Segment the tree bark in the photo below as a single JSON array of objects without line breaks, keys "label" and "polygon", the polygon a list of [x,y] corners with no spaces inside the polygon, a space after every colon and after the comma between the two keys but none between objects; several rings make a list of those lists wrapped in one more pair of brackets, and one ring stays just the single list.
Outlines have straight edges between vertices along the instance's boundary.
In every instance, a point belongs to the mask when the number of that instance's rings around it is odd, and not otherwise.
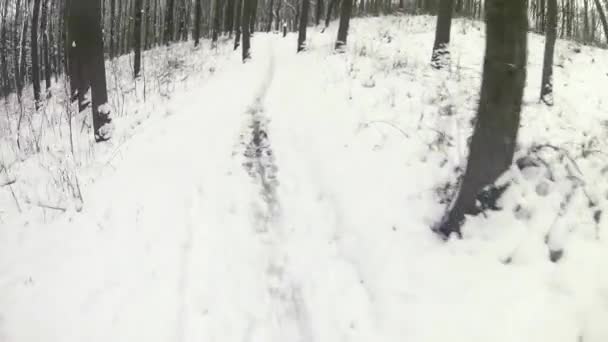
[{"label": "tree bark", "polygon": [[133,33],[134,37],[134,78],[138,78],[140,76],[141,68],[141,61],[142,39],[142,27],[143,5],[143,0],[135,0],[135,17],[134,28]]},{"label": "tree bark", "polygon": [[338,50],[342,49],[346,44],[347,40],[349,25],[350,18],[352,10],[352,4],[353,0],[342,0],[342,4],[341,11],[339,26],[337,39],[335,47]]},{"label": "tree bark", "polygon": [[173,20],[174,12],[174,1],[176,0],[168,0],[167,5],[165,21],[164,34],[164,42],[167,46],[168,45],[173,41],[174,30],[173,26],[174,26]]},{"label": "tree bark", "polygon": [[45,87],[47,94],[47,96],[50,95],[51,79],[51,66],[50,57],[49,34],[49,25],[48,20],[50,13],[49,0],[43,0],[42,8],[42,12],[41,25],[43,37],[43,46],[42,50],[44,55],[43,55],[45,75]]},{"label": "tree bark", "polygon": [[236,12],[235,19],[236,23],[235,34],[234,51],[235,50],[240,46],[240,42],[242,29],[242,17],[243,1],[245,0],[236,0]]},{"label": "tree bark", "polygon": [[251,16],[249,20],[249,29],[250,35],[254,33],[255,31],[255,26],[257,18],[257,14],[258,0],[244,0],[246,1],[250,1],[252,2],[251,7]]},{"label": "tree bark", "polygon": [[588,6],[588,0],[584,0],[583,7],[584,7],[583,28],[583,39],[585,43],[589,43],[589,25]]},{"label": "tree bark", "polygon": [[252,9],[254,0],[243,0],[242,18],[241,22],[242,34],[242,59],[244,63],[251,58],[250,45],[250,32],[251,34],[250,28],[252,16]]},{"label": "tree bark", "polygon": [[7,55],[8,57],[8,50],[7,23],[6,25],[8,10],[9,0],[5,0],[2,15],[2,24],[0,28],[0,73],[2,80],[2,92],[3,96],[7,96],[10,92],[10,84],[9,77]]},{"label": "tree bark", "polygon": [[220,29],[221,8],[220,3],[221,0],[215,0],[214,3],[214,13],[212,41],[214,44],[217,43],[218,38]]},{"label": "tree bark", "polygon": [[116,0],[110,0],[110,51],[109,55],[112,60],[115,56],[115,41],[116,43],[115,34],[116,19],[115,16],[115,4]]},{"label": "tree bark", "polygon": [[310,4],[310,0],[302,0],[302,12],[300,17],[298,41],[297,52],[299,52],[305,49],[306,39],[306,32],[308,20],[308,16]]},{"label": "tree bark", "polygon": [[594,0],[597,9],[599,14],[601,23],[605,33],[607,44],[608,42],[608,21],[607,21],[605,13],[599,0]]},{"label": "tree bark", "polygon": [[201,12],[202,14],[201,1],[203,0],[195,0],[195,7],[194,38],[194,45],[195,47],[199,45],[201,30]]},{"label": "tree bark", "polygon": [[227,33],[231,36],[234,26],[234,12],[235,0],[227,0],[226,11],[225,9],[224,25],[224,29],[225,33]]},{"label": "tree bark", "polygon": [[20,15],[21,13],[21,0],[16,0],[14,22],[15,22],[13,34],[14,37],[13,42],[13,49],[14,69],[15,89],[20,100],[21,95],[21,91],[20,80],[21,79],[20,72],[19,57],[20,35],[20,29],[22,20]]},{"label": "tree bark", "polygon": [[315,25],[319,25],[321,20],[323,7],[324,5],[323,0],[317,0],[316,6],[315,21]]},{"label": "tree bark", "polygon": [[27,72],[27,60],[26,56],[27,44],[27,32],[29,25],[28,26],[29,8],[32,0],[28,0],[26,8],[25,15],[23,22],[21,38],[20,59],[20,66],[19,79],[18,86],[19,84],[18,90],[19,98],[21,98],[22,92],[25,85],[26,78]]},{"label": "tree bark", "polygon": [[434,68],[440,69],[449,63],[449,46],[451,31],[451,24],[454,0],[440,0],[436,29],[435,40],[432,53],[431,63]]},{"label": "tree bark", "polygon": [[110,109],[108,102],[103,51],[103,39],[101,21],[101,0],[69,0],[68,28],[71,39],[73,39],[70,57],[79,71],[79,88],[84,89],[91,87],[94,136],[96,142],[106,141],[111,138],[112,129]]},{"label": "tree bark", "polygon": [[327,28],[329,25],[331,18],[331,14],[335,5],[337,0],[330,0],[326,14],[325,27]]},{"label": "tree bark", "polygon": [[557,0],[548,0],[547,17],[547,29],[545,37],[545,46],[543,68],[541,86],[540,100],[549,105],[553,105],[553,67],[554,51],[557,34]]},{"label": "tree bark", "polygon": [[455,202],[436,230],[447,239],[452,233],[460,234],[460,228],[467,214],[476,215],[481,210],[476,205],[477,196],[485,187],[493,185],[500,175],[510,167],[513,158],[520,119],[520,115],[523,93],[526,77],[527,21],[526,0],[488,0],[486,4],[486,49],[481,92],[477,117],[470,148],[466,170]]},{"label": "tree bark", "polygon": [[274,0],[270,0],[268,16],[268,21],[267,30],[265,31],[269,32],[272,31],[272,25],[274,17]]}]

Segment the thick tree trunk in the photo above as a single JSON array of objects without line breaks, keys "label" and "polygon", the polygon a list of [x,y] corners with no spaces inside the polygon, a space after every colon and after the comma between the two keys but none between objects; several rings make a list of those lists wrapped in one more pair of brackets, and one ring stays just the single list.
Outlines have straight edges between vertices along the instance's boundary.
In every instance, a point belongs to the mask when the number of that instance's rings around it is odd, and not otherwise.
[{"label": "thick tree trunk", "polygon": [[244,63],[251,58],[250,45],[250,27],[251,23],[250,22],[252,18],[252,14],[253,0],[243,0],[242,18],[241,22],[242,34],[242,59]]},{"label": "thick tree trunk", "polygon": [[306,32],[308,21],[308,16],[310,4],[310,0],[302,0],[302,12],[300,17],[299,28],[298,42],[297,49],[297,53],[305,49],[306,39]]},{"label": "thick tree trunk", "polygon": [[167,0],[167,5],[165,21],[164,34],[164,42],[166,45],[170,45],[168,44],[173,41],[174,30],[173,26],[174,26],[173,20],[174,12],[174,4],[175,0]]},{"label": "thick tree trunk", "polygon": [[280,30],[281,26],[280,27],[281,19],[280,12],[282,7],[283,1],[284,0],[279,0],[278,3],[277,7],[275,11],[275,15],[276,19],[275,24],[275,30],[278,31]]},{"label": "thick tree trunk", "polygon": [[214,44],[217,43],[218,38],[220,29],[221,15],[221,10],[220,1],[222,0],[216,0],[214,1],[213,26],[212,41]]},{"label": "thick tree trunk", "polygon": [[481,92],[476,123],[471,143],[467,166],[456,200],[450,211],[436,230],[446,238],[452,233],[460,234],[460,228],[466,214],[477,214],[479,210],[476,205],[477,196],[485,187],[493,185],[500,175],[510,167],[513,158],[520,119],[521,104],[526,77],[527,21],[526,0],[486,0],[486,49]]},{"label": "thick tree trunk", "polygon": [[200,38],[201,32],[201,12],[202,14],[201,1],[203,0],[195,0],[195,7],[194,38],[194,45],[195,47],[199,45]]},{"label": "thick tree trunk", "polygon": [[255,31],[255,26],[257,18],[257,16],[258,0],[245,0],[247,3],[247,1],[251,1],[251,10],[250,14],[251,16],[249,20],[249,31],[252,35]]},{"label": "thick tree trunk", "polygon": [[324,6],[323,0],[317,0],[316,6],[315,19],[315,25],[319,26],[321,19],[322,15],[322,11]]},{"label": "thick tree trunk", "polygon": [[335,5],[337,0],[330,0],[326,14],[325,26],[326,28],[328,27],[331,20],[331,14]]},{"label": "thick tree trunk", "polygon": [[234,12],[235,0],[227,0],[227,2],[224,19],[224,31],[231,36],[234,26]]},{"label": "thick tree trunk", "polygon": [[111,59],[115,57],[116,53],[115,52],[116,39],[115,34],[116,27],[115,29],[116,24],[115,11],[115,4],[116,0],[110,0],[110,51],[109,55]]},{"label": "thick tree trunk", "polygon": [[267,30],[265,31],[269,32],[272,31],[272,25],[274,17],[274,0],[270,0],[268,16],[268,21]]},{"label": "thick tree trunk", "polygon": [[243,1],[245,0],[236,0],[236,11],[235,20],[236,24],[235,31],[235,35],[234,50],[235,50],[240,46],[240,42],[242,29],[242,17]]},{"label": "thick tree trunk", "polygon": [[133,34],[134,36],[134,51],[135,49],[134,58],[134,78],[140,77],[141,65],[142,36],[142,27],[143,5],[143,0],[135,0],[135,18]]},{"label": "thick tree trunk", "polygon": [[338,50],[342,49],[346,44],[347,40],[349,25],[350,18],[352,10],[352,4],[353,0],[342,0],[342,4],[341,11],[339,26],[337,39],[335,47]]},{"label": "thick tree trunk", "polygon": [[597,9],[599,14],[601,23],[605,33],[607,44],[608,42],[608,21],[607,21],[605,13],[599,0],[594,0]]},{"label": "thick tree trunk", "polygon": [[543,67],[540,98],[542,101],[548,105],[553,105],[553,67],[554,51],[557,34],[557,0],[548,0],[547,17],[547,29],[545,37],[545,46]]},{"label": "thick tree trunk", "polygon": [[435,40],[432,53],[431,63],[434,68],[440,69],[449,63],[449,46],[451,30],[451,24],[454,0],[440,0],[436,29]]},{"label": "thick tree trunk", "polygon": [[[73,59],[74,66],[78,69],[79,90],[86,90],[90,84],[92,96],[92,105],[94,136],[96,143],[110,139],[112,128],[110,110],[108,103],[103,50],[103,39],[101,21],[101,0],[69,0],[68,29],[72,41],[69,58]],[[71,77],[76,76],[71,73]]]},{"label": "thick tree trunk", "polygon": [[26,54],[27,46],[27,33],[29,25],[28,26],[29,8],[32,0],[28,0],[26,10],[25,17],[23,21],[22,31],[21,36],[20,61],[20,67],[18,86],[19,84],[18,91],[19,97],[21,97],[23,89],[25,85],[26,77],[28,69],[27,68],[27,57],[26,59],[27,53]]}]

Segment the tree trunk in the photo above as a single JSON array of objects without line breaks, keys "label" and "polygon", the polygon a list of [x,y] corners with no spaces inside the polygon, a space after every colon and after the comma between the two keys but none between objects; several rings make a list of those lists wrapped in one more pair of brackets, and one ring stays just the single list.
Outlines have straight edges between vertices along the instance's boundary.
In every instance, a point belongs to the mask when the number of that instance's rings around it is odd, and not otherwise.
[{"label": "tree trunk", "polygon": [[317,0],[316,6],[315,19],[315,25],[319,26],[321,20],[323,7],[324,5],[323,0]]},{"label": "tree trunk", "polygon": [[548,0],[547,17],[547,29],[546,33],[544,57],[541,87],[540,100],[549,105],[553,105],[553,69],[554,49],[557,36],[557,0]]},{"label": "tree trunk", "polygon": [[0,28],[0,73],[2,80],[2,92],[3,96],[7,96],[10,92],[10,84],[9,77],[7,55],[8,57],[8,42],[7,31],[6,27],[8,26],[6,23],[8,10],[9,0],[5,0],[2,15],[2,25]]},{"label": "tree trunk", "polygon": [[280,29],[280,24],[281,20],[280,13],[282,7],[283,1],[284,0],[279,0],[278,5],[275,11],[275,18],[276,16],[275,27],[276,31],[279,31]]},{"label": "tree trunk", "polygon": [[25,86],[26,76],[28,74],[26,53],[27,47],[27,31],[29,26],[28,23],[29,9],[31,1],[32,0],[28,0],[25,15],[23,22],[22,32],[21,37],[20,60],[19,84],[18,92],[20,98],[24,87]]},{"label": "tree trunk", "polygon": [[21,93],[21,89],[20,82],[21,76],[20,76],[19,53],[20,39],[21,15],[20,17],[21,9],[21,0],[17,0],[15,7],[14,27],[13,36],[13,48],[14,70],[15,88],[20,101]]},{"label": "tree trunk", "polygon": [[41,27],[43,31],[43,46],[42,50],[44,55],[43,55],[45,75],[45,88],[48,96],[50,94],[51,80],[51,73],[50,52],[48,28],[48,20],[50,12],[49,4],[49,0],[43,0],[42,9]]},{"label": "tree trunk", "polygon": [[298,41],[297,52],[299,52],[305,49],[306,39],[306,32],[308,20],[308,16],[310,3],[310,0],[302,0],[302,12],[300,17]]},{"label": "tree trunk", "polygon": [[202,9],[201,8],[201,1],[203,0],[195,0],[195,7],[194,38],[194,45],[195,47],[199,45],[200,37],[201,16]]},{"label": "tree trunk", "polygon": [[265,31],[269,32],[272,31],[272,25],[274,17],[274,0],[270,0],[268,16],[268,21],[267,30]]},{"label": "tree trunk", "polygon": [[168,0],[167,5],[165,21],[164,34],[164,42],[166,45],[170,45],[168,44],[173,41],[173,35],[174,30],[173,26],[174,26],[173,22],[174,10],[174,1],[176,0]]},{"label": "tree trunk", "polygon": [[112,60],[115,56],[115,41],[116,43],[115,34],[116,27],[115,8],[115,4],[116,0],[110,0],[110,51],[109,55]]},{"label": "tree trunk", "polygon": [[335,5],[337,0],[330,0],[326,14],[325,27],[327,28],[329,25],[331,18],[331,14]]},{"label": "tree trunk", "polygon": [[138,78],[140,76],[141,66],[142,35],[142,27],[143,5],[143,0],[135,0],[135,18],[133,34],[134,34],[134,51],[135,49],[134,58],[134,78]]},{"label": "tree trunk", "polygon": [[252,2],[251,7],[251,17],[249,20],[249,29],[251,35],[255,32],[255,26],[257,18],[257,14],[258,0],[244,0],[246,1],[250,1]]},{"label": "tree trunk", "polygon": [[220,1],[222,0],[215,0],[214,5],[213,28],[212,41],[215,45],[217,42],[220,29],[220,24],[221,12]]},{"label": "tree trunk", "polygon": [[606,18],[605,13],[599,0],[594,0],[595,2],[595,4],[599,14],[601,23],[603,27],[606,38],[607,44],[608,42],[608,22]]},{"label": "tree trunk", "polygon": [[588,0],[584,0],[583,7],[584,7],[583,28],[583,39],[585,43],[589,43],[589,25],[588,6]]},{"label": "tree trunk", "polygon": [[235,17],[236,25],[235,35],[234,50],[235,50],[239,47],[240,43],[242,28],[242,17],[243,1],[245,0],[236,0],[236,13]]},{"label": "tree trunk", "polygon": [[513,158],[520,119],[520,115],[523,93],[526,77],[527,21],[526,0],[486,0],[486,49],[481,92],[476,123],[472,138],[466,171],[454,204],[437,229],[438,233],[447,238],[452,233],[460,234],[460,228],[467,214],[476,215],[480,210],[476,205],[477,196],[485,187],[493,185],[500,175],[510,167]]},{"label": "tree trunk", "polygon": [[251,23],[250,22],[252,18],[252,10],[253,0],[243,0],[242,18],[241,22],[242,34],[242,59],[244,63],[251,58],[250,45],[250,27]]},{"label": "tree trunk", "polygon": [[92,107],[94,136],[96,143],[110,139],[112,131],[110,108],[107,102],[107,92],[103,51],[103,39],[101,23],[101,0],[69,0],[69,7],[68,26],[69,34],[73,41],[70,57],[79,71],[79,88],[87,88],[90,84],[92,95]]},{"label": "tree trunk", "polygon": [[342,0],[342,4],[341,11],[339,26],[337,40],[335,46],[336,49],[339,50],[343,48],[346,45],[350,18],[352,10],[352,4],[353,0]]},{"label": "tree trunk", "polygon": [[454,0],[440,0],[439,9],[437,19],[436,32],[434,45],[433,47],[431,63],[434,68],[440,69],[449,63],[449,46],[451,29],[452,11],[453,13]]},{"label": "tree trunk", "polygon": [[225,13],[224,25],[224,29],[225,33],[227,33],[231,36],[234,26],[234,12],[235,0],[228,0],[227,3]]}]

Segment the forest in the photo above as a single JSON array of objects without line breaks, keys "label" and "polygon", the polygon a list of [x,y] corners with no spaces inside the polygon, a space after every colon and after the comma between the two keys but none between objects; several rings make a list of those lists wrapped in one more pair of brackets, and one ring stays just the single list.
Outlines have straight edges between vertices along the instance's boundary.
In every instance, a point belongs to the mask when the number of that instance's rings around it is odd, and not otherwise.
[{"label": "forest", "polygon": [[27,341],[349,341],[499,341],[606,342],[608,338],[608,223],[608,109],[604,90],[608,88],[608,0],[0,0],[0,342]]}]

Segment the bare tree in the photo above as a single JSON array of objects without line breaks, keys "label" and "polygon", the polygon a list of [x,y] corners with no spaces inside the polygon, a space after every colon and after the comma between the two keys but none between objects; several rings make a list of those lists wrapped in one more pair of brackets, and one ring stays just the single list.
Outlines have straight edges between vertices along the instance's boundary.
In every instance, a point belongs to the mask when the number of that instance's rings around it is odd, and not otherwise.
[{"label": "bare tree", "polygon": [[607,21],[605,13],[599,0],[594,0],[600,19],[601,23],[603,27],[606,38],[607,43],[608,41],[608,21]]},{"label": "bare tree", "polygon": [[245,0],[236,0],[236,13],[235,18],[236,24],[235,31],[235,37],[234,50],[235,50],[240,46],[240,42],[242,30],[242,20],[243,20],[242,16],[243,2]]},{"label": "bare tree", "polygon": [[229,34],[230,38],[234,27],[234,22],[235,0],[227,0],[226,8],[225,12],[224,21],[224,32]]},{"label": "bare tree", "polygon": [[342,0],[342,4],[341,11],[339,26],[337,40],[335,46],[335,48],[339,50],[345,46],[347,42],[347,38],[350,18],[352,10],[352,4],[353,0]]},{"label": "bare tree", "polygon": [[215,0],[214,3],[213,26],[212,43],[217,43],[219,33],[220,29],[221,15],[221,10],[220,1],[222,0]]},{"label": "bare tree", "polygon": [[549,105],[553,105],[553,67],[554,51],[557,34],[557,0],[548,0],[546,33],[544,57],[541,87],[540,100]]},{"label": "bare tree", "polygon": [[317,0],[316,4],[315,21],[315,25],[319,25],[322,15],[323,6],[324,6],[323,0]]},{"label": "bare tree", "polygon": [[134,51],[135,49],[134,58],[134,78],[140,77],[141,65],[142,36],[142,27],[143,5],[143,0],[135,0],[135,18],[133,34],[134,36]]},{"label": "bare tree", "polygon": [[164,43],[167,45],[171,42],[173,41],[174,31],[174,23],[173,19],[174,15],[174,6],[175,0],[167,0],[167,5],[165,17],[164,38]]},{"label": "bare tree", "polygon": [[9,78],[8,63],[8,49],[7,24],[7,20],[9,0],[5,0],[3,9],[2,14],[2,24],[0,27],[0,76],[2,80],[1,88],[3,96],[7,96],[11,90]]},{"label": "bare tree", "polygon": [[432,66],[437,69],[440,69],[449,62],[449,46],[451,30],[451,23],[454,4],[454,0],[440,0],[439,9],[437,19],[436,32],[431,61]]},{"label": "bare tree", "polygon": [[527,0],[486,0],[486,49],[481,92],[477,117],[469,153],[467,167],[454,204],[436,229],[442,236],[447,237],[452,233],[460,234],[460,229],[466,214],[477,214],[481,210],[476,205],[477,196],[485,188],[493,185],[500,175],[510,167],[514,153],[519,125],[523,91],[526,79],[527,41]]},{"label": "bare tree", "polygon": [[73,65],[71,78],[76,77],[77,87],[79,92],[87,91],[90,85],[92,96],[92,106],[94,137],[97,143],[111,138],[112,130],[110,111],[108,101],[103,50],[103,38],[101,26],[101,0],[68,0],[68,33],[71,41],[70,58]]},{"label": "bare tree", "polygon": [[299,30],[298,40],[297,53],[305,49],[306,37],[306,32],[308,20],[308,16],[310,4],[310,0],[302,0],[302,13],[300,17]]},{"label": "bare tree", "polygon": [[251,58],[251,54],[250,49],[251,46],[250,41],[250,36],[251,34],[250,27],[252,19],[252,14],[253,0],[243,0],[242,18],[241,22],[242,40],[242,59],[244,63]]},{"label": "bare tree", "polygon": [[41,0],[34,0],[34,5],[32,17],[32,23],[30,45],[31,58],[32,72],[32,80],[34,93],[35,105],[36,109],[39,109],[41,97],[40,72],[40,66],[38,54],[39,51],[38,46],[38,35],[39,21]]},{"label": "bare tree", "polygon": [[195,0],[195,7],[194,38],[194,45],[195,47],[199,45],[200,38],[201,32],[201,12],[202,14],[201,1],[203,0]]},{"label": "bare tree", "polygon": [[45,84],[47,95],[50,95],[51,79],[51,71],[50,54],[49,37],[48,30],[49,32],[48,23],[49,14],[50,10],[49,5],[49,0],[43,0],[42,9],[42,13],[41,24],[43,39],[43,46],[42,50],[44,55],[43,55],[45,74]]}]

